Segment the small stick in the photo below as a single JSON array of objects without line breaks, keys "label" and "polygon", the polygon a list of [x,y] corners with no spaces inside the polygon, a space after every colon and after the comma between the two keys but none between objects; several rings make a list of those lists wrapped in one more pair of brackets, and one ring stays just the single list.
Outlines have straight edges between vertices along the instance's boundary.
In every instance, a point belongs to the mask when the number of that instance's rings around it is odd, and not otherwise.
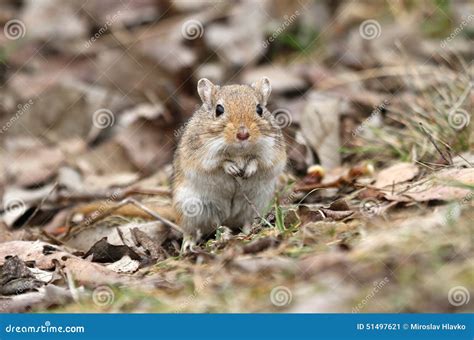
[{"label": "small stick", "polygon": [[429,140],[434,146],[435,148],[441,156],[446,162],[447,164],[452,165],[452,161],[448,160],[444,154],[439,148],[431,135],[426,130],[421,122],[419,122],[420,127],[422,132],[426,135]]},{"label": "small stick", "polygon": [[184,232],[182,228],[176,224],[169,220],[161,216],[144,205],[137,201],[133,198],[128,198],[121,202],[129,203],[133,204],[161,222],[165,225],[183,234],[184,234]]},{"label": "small stick", "polygon": [[[165,225],[183,234],[184,233],[181,227],[167,219],[161,216],[144,205],[132,198],[126,198],[113,207],[105,210],[97,216],[89,219],[89,218],[84,221],[76,227],[74,229],[74,234],[86,227],[90,225],[103,218],[108,216],[120,208],[128,204],[132,204],[136,206],[148,214],[161,222]],[[69,230],[65,236],[68,236]]]}]

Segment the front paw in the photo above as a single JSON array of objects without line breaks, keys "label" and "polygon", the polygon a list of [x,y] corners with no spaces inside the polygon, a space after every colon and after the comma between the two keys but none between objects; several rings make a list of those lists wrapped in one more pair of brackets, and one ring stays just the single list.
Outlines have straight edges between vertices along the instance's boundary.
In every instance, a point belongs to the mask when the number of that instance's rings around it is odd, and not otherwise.
[{"label": "front paw", "polygon": [[225,161],[223,165],[224,171],[228,174],[234,177],[240,177],[242,174],[242,170],[233,162],[229,161]]},{"label": "front paw", "polygon": [[246,178],[248,178],[252,176],[256,173],[258,164],[256,160],[254,159],[252,159],[247,165],[244,171],[243,177]]}]

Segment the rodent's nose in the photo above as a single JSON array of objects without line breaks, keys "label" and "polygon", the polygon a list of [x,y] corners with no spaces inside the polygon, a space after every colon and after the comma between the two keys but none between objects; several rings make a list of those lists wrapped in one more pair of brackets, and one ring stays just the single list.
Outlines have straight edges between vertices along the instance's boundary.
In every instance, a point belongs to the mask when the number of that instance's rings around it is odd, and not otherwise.
[{"label": "rodent's nose", "polygon": [[243,141],[247,140],[250,136],[248,129],[244,127],[240,127],[238,132],[236,136],[239,140]]}]

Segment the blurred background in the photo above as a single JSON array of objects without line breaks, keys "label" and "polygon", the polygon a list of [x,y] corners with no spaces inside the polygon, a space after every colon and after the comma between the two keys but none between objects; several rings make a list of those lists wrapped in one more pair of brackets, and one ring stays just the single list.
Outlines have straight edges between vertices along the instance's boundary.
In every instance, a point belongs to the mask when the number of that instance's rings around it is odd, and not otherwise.
[{"label": "blurred background", "polygon": [[[172,156],[185,123],[200,103],[196,90],[197,81],[204,76],[217,84],[250,83],[264,76],[269,77],[273,88],[269,107],[287,136],[289,161],[286,183],[297,184],[297,194],[281,194],[282,205],[298,202],[327,204],[346,195],[369,212],[364,217],[369,220],[403,201],[410,208],[446,198],[461,201],[467,192],[432,193],[428,197],[390,198],[369,190],[362,195],[352,194],[369,182],[348,185],[356,176],[373,176],[373,172],[399,163],[416,165],[390,170],[383,185],[388,186],[400,177],[405,180],[420,179],[434,171],[462,163],[471,165],[474,136],[472,132],[474,3],[466,0],[320,1],[299,0],[257,1],[129,0],[0,0],[0,193],[4,212],[0,241],[46,239],[51,240],[64,234],[66,226],[83,224],[74,213],[77,205],[108,198],[112,203],[125,195],[110,196],[113,189],[154,189],[156,193],[169,193]],[[401,242],[398,249],[381,255],[384,264],[369,261],[355,273],[355,285],[305,303],[303,298],[290,311],[347,311],[356,308],[371,311],[450,311],[455,307],[446,300],[447,291],[462,275],[464,286],[474,280],[466,271],[473,249],[462,240],[473,240],[468,217],[464,216],[449,244],[437,238],[433,257],[419,257],[412,261],[428,261],[426,276],[419,277],[410,271],[394,274],[400,264],[396,261],[414,254],[411,246],[426,235],[416,233],[407,249],[397,234],[383,234],[381,249]],[[282,253],[291,258],[336,251],[336,259],[321,258],[316,271],[325,270],[330,260],[337,268],[321,286],[333,286],[351,260],[342,259],[339,252],[349,251],[365,232],[403,225],[431,224],[412,219],[420,213],[412,210],[409,215],[384,217],[377,227],[366,221],[350,227],[338,225],[311,231],[316,249],[292,239]],[[185,304],[184,311],[267,311],[266,303],[248,302],[254,292],[231,303]],[[461,254],[466,257],[435,288],[425,282],[442,261]],[[375,279],[383,286],[389,282],[399,288],[386,289],[387,301],[360,303],[369,292]],[[92,246],[90,239],[67,244],[84,252]],[[452,175],[472,186],[474,182],[472,172]],[[369,253],[380,253],[373,243],[360,248]],[[425,293],[423,301],[411,300],[419,288]],[[169,310],[158,303],[140,310]],[[308,292],[302,287],[292,290],[295,298]],[[326,172],[326,183],[321,186],[320,170]],[[201,291],[212,290],[212,284],[205,281]],[[304,217],[314,222],[314,214]]]}]

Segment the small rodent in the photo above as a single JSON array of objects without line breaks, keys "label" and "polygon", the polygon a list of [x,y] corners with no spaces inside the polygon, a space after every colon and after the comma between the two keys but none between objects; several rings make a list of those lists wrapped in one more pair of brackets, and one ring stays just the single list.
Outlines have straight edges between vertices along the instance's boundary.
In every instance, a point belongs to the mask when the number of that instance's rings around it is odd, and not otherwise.
[{"label": "small rodent", "polygon": [[[202,104],[186,124],[174,158],[173,205],[177,215],[177,221],[184,231],[183,248],[190,247],[203,237],[210,236],[220,225],[235,229],[250,225],[256,216],[256,210],[262,214],[270,205],[278,177],[286,166],[286,151],[284,138],[281,130],[271,113],[265,108],[271,91],[269,78],[264,78],[251,85],[238,85],[218,86],[204,78],[199,80],[197,88]],[[247,200],[251,200],[253,207]]]}]

